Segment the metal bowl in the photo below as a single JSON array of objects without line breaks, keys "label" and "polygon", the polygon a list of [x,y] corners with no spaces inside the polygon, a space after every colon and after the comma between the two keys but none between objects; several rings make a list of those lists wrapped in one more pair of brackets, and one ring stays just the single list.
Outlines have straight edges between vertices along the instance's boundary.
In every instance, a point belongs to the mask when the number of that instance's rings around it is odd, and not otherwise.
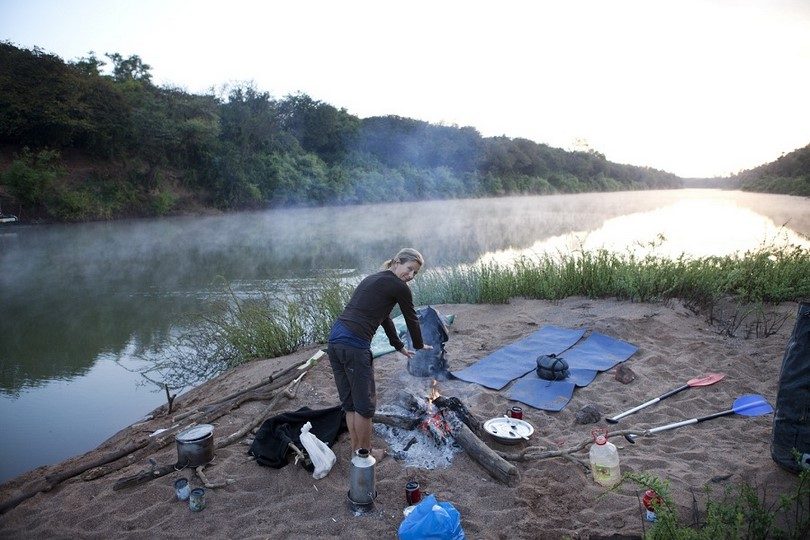
[{"label": "metal bowl", "polygon": [[484,422],[483,429],[492,436],[494,440],[502,444],[513,445],[521,441],[526,440],[533,434],[534,430],[533,426],[524,420],[501,416],[490,419]]}]

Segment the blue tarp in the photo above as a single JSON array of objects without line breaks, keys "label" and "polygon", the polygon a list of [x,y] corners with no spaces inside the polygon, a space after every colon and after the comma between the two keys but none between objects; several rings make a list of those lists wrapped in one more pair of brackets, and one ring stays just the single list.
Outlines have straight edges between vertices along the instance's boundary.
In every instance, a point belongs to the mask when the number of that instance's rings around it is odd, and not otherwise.
[{"label": "blue tarp", "polygon": [[594,331],[583,341],[560,355],[568,364],[570,368],[577,368],[604,371],[627,359],[637,351],[637,347],[631,344]]},{"label": "blue tarp", "polygon": [[596,376],[599,371],[605,371],[626,360],[637,351],[637,347],[631,344],[593,331],[590,336],[580,343],[558,355],[569,364],[570,376],[561,381],[549,381],[538,377],[536,372],[531,372],[515,382],[505,395],[511,399],[539,409],[556,412],[562,410],[571,399],[575,388],[587,386]]},{"label": "blue tarp", "polygon": [[453,376],[468,382],[473,382],[495,390],[500,390],[513,380],[526,374],[536,369],[536,358],[542,354],[560,354],[579,340],[585,334],[585,329],[569,329],[547,325],[526,337],[494,352],[465,369],[451,372]]}]

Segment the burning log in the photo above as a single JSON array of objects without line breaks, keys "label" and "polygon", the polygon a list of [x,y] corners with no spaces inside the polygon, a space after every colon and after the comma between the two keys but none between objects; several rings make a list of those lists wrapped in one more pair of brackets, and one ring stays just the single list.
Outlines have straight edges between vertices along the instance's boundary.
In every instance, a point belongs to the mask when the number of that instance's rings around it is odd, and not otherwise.
[{"label": "burning log", "polygon": [[379,412],[374,414],[373,418],[373,422],[407,430],[410,431],[416,429],[419,423],[419,419],[380,413]]},{"label": "burning log", "polygon": [[417,423],[420,428],[430,434],[439,445],[448,443],[451,437],[468,455],[488,472],[496,480],[510,486],[516,485],[519,481],[519,473],[515,465],[511,464],[488,446],[478,435],[482,431],[480,422],[476,418],[458,398],[440,396],[434,379],[430,394],[426,399],[410,394],[404,395],[404,403],[408,409],[417,414],[422,419]]}]

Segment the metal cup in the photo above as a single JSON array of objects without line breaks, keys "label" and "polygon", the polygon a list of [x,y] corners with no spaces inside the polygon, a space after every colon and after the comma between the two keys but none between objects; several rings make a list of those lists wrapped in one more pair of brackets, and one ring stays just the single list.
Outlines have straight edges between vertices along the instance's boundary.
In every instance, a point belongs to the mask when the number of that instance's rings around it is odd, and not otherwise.
[{"label": "metal cup", "polygon": [[195,512],[203,510],[205,507],[205,490],[202,488],[196,488],[191,491],[189,497],[189,504],[190,510]]},{"label": "metal cup", "polygon": [[516,419],[522,419],[523,417],[523,412],[521,407],[515,406],[509,410],[509,416]]},{"label": "metal cup", "polygon": [[409,506],[417,504],[421,501],[421,493],[420,488],[418,482],[414,481],[409,481],[406,485],[406,501]]},{"label": "metal cup", "polygon": [[188,480],[185,478],[180,478],[175,481],[174,485],[176,496],[178,500],[183,501],[188,500],[190,493],[191,489]]}]

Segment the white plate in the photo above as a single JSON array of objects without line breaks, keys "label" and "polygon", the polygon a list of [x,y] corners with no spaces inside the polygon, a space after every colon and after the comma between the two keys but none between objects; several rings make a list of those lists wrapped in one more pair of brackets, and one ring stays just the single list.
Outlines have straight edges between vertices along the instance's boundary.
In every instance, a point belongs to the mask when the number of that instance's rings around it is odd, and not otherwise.
[{"label": "white plate", "polygon": [[484,422],[483,428],[499,442],[503,444],[514,444],[529,437],[533,434],[534,430],[533,426],[524,420],[504,417],[493,418]]}]

